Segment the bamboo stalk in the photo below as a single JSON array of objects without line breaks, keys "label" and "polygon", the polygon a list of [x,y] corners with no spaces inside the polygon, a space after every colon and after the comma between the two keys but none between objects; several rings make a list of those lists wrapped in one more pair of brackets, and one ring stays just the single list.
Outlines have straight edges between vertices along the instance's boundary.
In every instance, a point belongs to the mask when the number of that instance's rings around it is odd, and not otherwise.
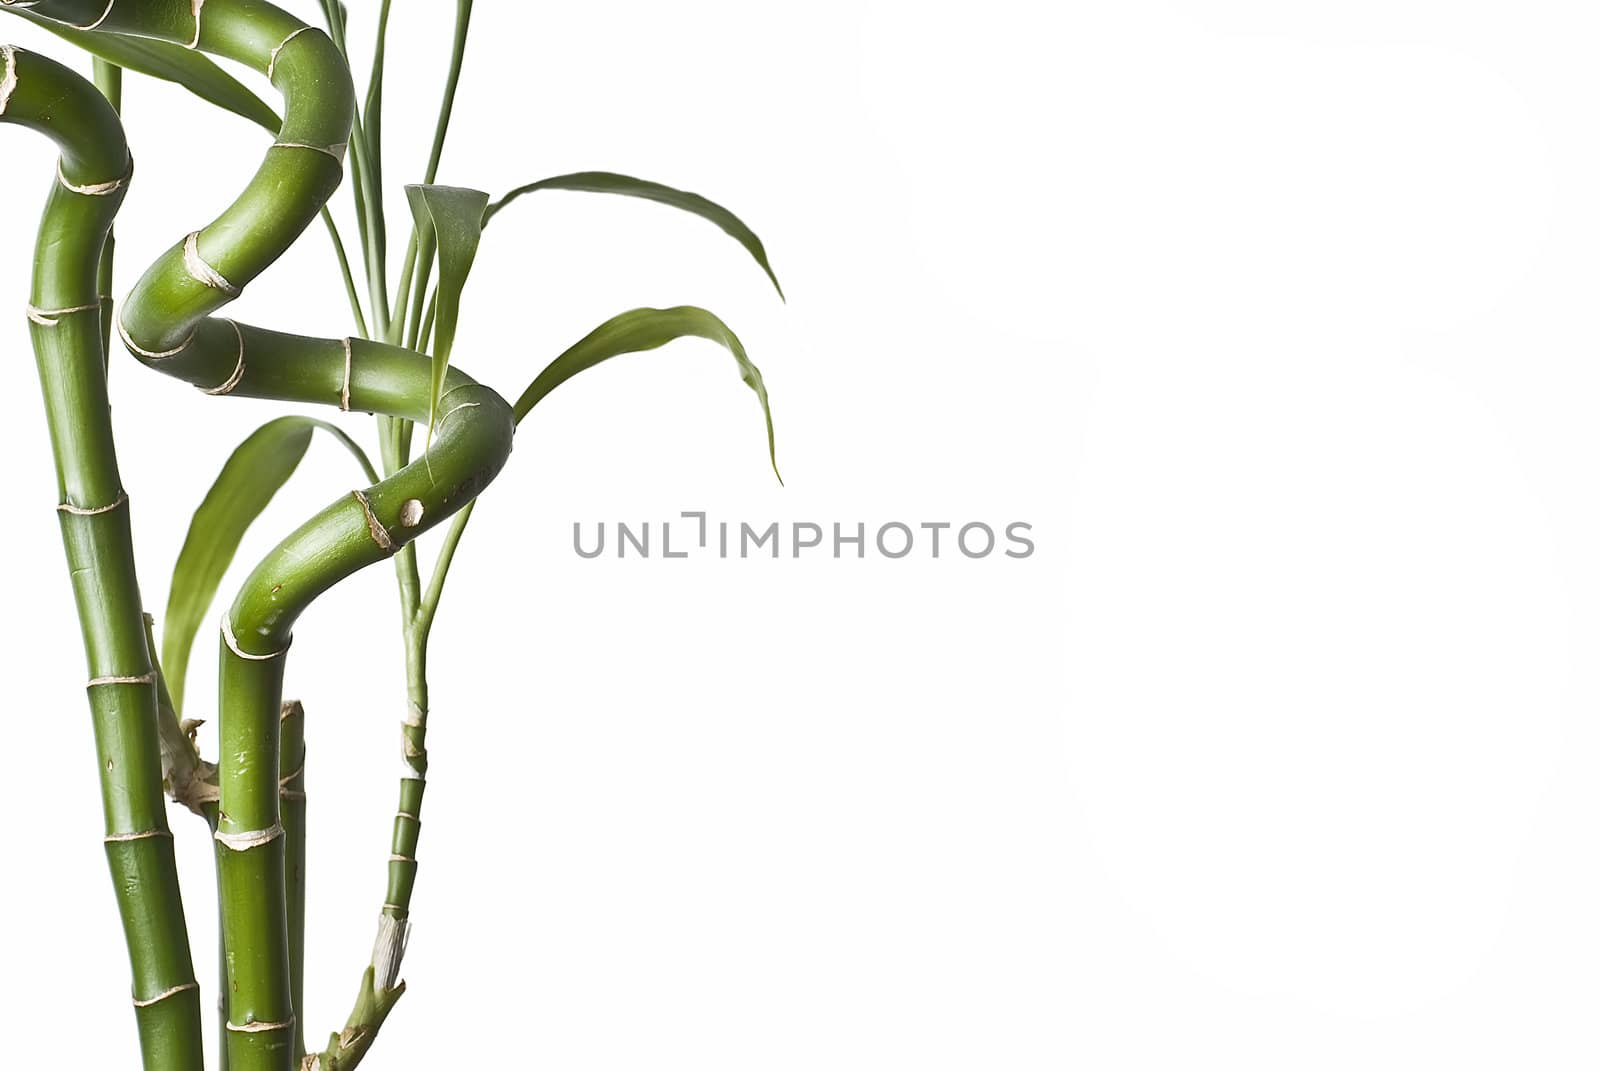
[{"label": "bamboo stalk", "polygon": [[[431,363],[414,352],[360,339],[319,340],[271,332],[211,316],[276,260],[319,212],[339,183],[354,114],[353,88],[344,58],[327,35],[258,0],[115,5],[94,15],[98,30],[133,33],[190,44],[264,72],[284,97],[284,123],[276,143],[247,189],[214,223],[186,237],[148,270],[125,302],[117,325],[126,344],[145,364],[217,393],[332,404],[420,422],[430,418]],[[296,618],[319,594],[356,570],[385,559],[472,500],[504,464],[515,428],[510,407],[497,394],[452,368],[428,456],[339,501],[305,524],[258,565],[224,619],[220,659],[219,882],[228,975],[227,1051],[231,1071],[289,1071],[295,1055],[295,1016],[287,902],[286,835],[280,808],[280,709],[284,666]],[[362,1052],[403,987],[375,973],[341,1049]],[[76,0],[40,0],[35,13],[87,25]]]},{"label": "bamboo stalk", "polygon": [[[114,228],[107,232],[99,264],[97,295],[101,302],[101,339],[105,366],[109,375],[109,360],[112,325],[112,296],[114,283],[115,237]],[[94,83],[115,111],[120,114],[122,106],[123,73],[121,67],[96,57],[92,65]]]},{"label": "bamboo stalk", "polygon": [[115,110],[94,86],[52,60],[0,46],[0,120],[43,131],[62,149],[58,181],[47,203],[37,248],[29,318],[57,469],[60,523],[88,660],[88,692],[99,763],[106,850],[129,952],[143,1064],[147,1071],[185,1071],[202,1068],[198,986],[195,982],[164,799],[162,750],[157,727],[157,681],[147,640],[132,551],[129,503],[118,472],[107,396],[99,282],[106,239],[132,166]]},{"label": "bamboo stalk", "polygon": [[306,909],[306,880],[305,876],[307,804],[305,773],[305,713],[301,702],[284,702],[280,715],[282,742],[280,753],[279,776],[282,822],[285,832],[285,886],[292,1004],[295,1014],[294,1058],[297,1064],[305,1055],[304,1020]]}]

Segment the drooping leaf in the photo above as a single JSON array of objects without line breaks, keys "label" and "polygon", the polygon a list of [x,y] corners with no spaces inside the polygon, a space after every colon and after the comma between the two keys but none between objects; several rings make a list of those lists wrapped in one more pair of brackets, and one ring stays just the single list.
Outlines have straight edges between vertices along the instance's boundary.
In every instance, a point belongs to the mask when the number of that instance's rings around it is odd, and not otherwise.
[{"label": "drooping leaf", "polygon": [[407,185],[406,190],[420,237],[430,236],[436,249],[439,272],[435,329],[432,350],[432,389],[429,412],[430,433],[435,420],[459,319],[461,295],[478,251],[488,195],[482,191],[442,185]]},{"label": "drooping leaf", "polygon": [[291,415],[271,421],[256,430],[236,448],[195,513],[173,573],[163,627],[161,666],[176,709],[182,711],[187,669],[194,641],[222,580],[247,530],[301,463],[316,429],[326,431],[353,453],[370,483],[379,480],[365,452],[339,428],[317,419]]},{"label": "drooping leaf", "polygon": [[202,99],[259,125],[275,134],[281,129],[281,120],[271,107],[204,55],[174,43],[101,31],[90,32],[44,18],[25,8],[5,5],[4,9],[46,29],[72,44],[126,69],[181,85]]},{"label": "drooping leaf", "polygon": [[551,392],[572,377],[615,356],[653,350],[679,338],[697,337],[718,343],[728,349],[738,363],[742,380],[756,393],[765,417],[770,462],[781,484],[782,480],[775,459],[775,435],[767,391],[760,370],[750,361],[740,340],[717,316],[699,307],[683,306],[665,309],[642,308],[629,311],[607,321],[550,363],[520,396],[513,409],[518,423]]},{"label": "drooping leaf", "polygon": [[485,226],[493,216],[523,195],[542,190],[559,190],[615,194],[648,200],[692,213],[715,224],[741,244],[756,261],[771,281],[781,298],[784,292],[769,262],[763,243],[751,229],[729,210],[703,196],[653,182],[619,174],[595,171],[577,173],[544,179],[513,190],[489,206],[484,220]]}]

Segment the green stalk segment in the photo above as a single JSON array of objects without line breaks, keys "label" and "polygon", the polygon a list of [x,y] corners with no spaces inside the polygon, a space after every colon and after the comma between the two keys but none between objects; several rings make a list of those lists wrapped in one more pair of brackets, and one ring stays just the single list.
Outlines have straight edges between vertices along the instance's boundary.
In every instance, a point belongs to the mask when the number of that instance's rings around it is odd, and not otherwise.
[{"label": "green stalk segment", "polygon": [[[109,358],[112,323],[112,295],[114,283],[115,239],[114,231],[108,231],[100,261],[97,292],[102,303],[101,316],[101,338],[107,362]],[[123,73],[122,68],[97,57],[93,61],[93,79],[96,86],[105,97],[115,111],[121,113],[122,103]]]},{"label": "green stalk segment", "polygon": [[105,822],[105,845],[132,965],[134,1003],[146,1071],[199,1071],[202,1066],[199,990],[194,977],[162,787],[162,749],[157,726],[157,681],[147,640],[131,545],[130,513],[115,454],[106,385],[99,276],[106,239],[131,174],[131,162],[115,110],[93,85],[52,60],[0,45],[0,120],[47,134],[62,150],[57,179],[42,220],[28,313],[58,475],[59,517],[88,660],[90,696]]},{"label": "green stalk segment", "polygon": [[[330,37],[261,0],[121,0],[39,0],[34,13],[80,26],[176,41],[243,64],[266,75],[284,97],[284,123],[261,168],[238,199],[211,224],[187,236],[147,270],[122,307],[117,327],[126,345],[144,363],[215,394],[313,402],[422,422],[430,416],[431,362],[411,351],[362,339],[326,340],[276,333],[212,316],[277,259],[317,215],[339,184],[353,120],[354,96],[348,66]],[[220,652],[219,883],[228,975],[227,1053],[230,1071],[292,1071],[297,1049],[287,896],[286,831],[280,806],[280,714],[284,666],[295,620],[320,594],[355,571],[388,558],[471,501],[499,471],[510,451],[515,426],[510,406],[494,392],[452,368],[440,400],[429,453],[371,487],[351,492],[303,525],[256,567],[224,619]],[[375,980],[365,1018],[339,1036],[367,1042],[401,991],[396,977],[403,933],[392,943],[394,968]]]},{"label": "green stalk segment", "polygon": [[304,1031],[304,988],[306,896],[305,864],[306,860],[305,715],[303,706],[298,701],[283,703],[280,714],[281,740],[279,775],[282,822],[284,829],[287,924],[290,958],[291,992],[296,1024],[294,1044],[295,1061],[299,1061],[305,1054]]}]

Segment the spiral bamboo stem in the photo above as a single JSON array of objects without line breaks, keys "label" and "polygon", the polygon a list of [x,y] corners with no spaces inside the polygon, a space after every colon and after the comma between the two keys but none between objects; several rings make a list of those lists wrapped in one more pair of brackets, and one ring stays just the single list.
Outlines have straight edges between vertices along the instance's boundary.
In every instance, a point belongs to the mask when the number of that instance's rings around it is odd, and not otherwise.
[{"label": "spiral bamboo stem", "polygon": [[[317,339],[274,332],[214,316],[284,252],[317,215],[340,183],[355,98],[347,65],[328,35],[259,0],[38,0],[34,13],[86,29],[159,38],[218,55],[263,73],[284,98],[284,123],[258,172],[237,200],[212,223],[187,235],[149,268],[121,307],[116,326],[126,346],[145,364],[211,393],[325,404],[420,422],[430,420],[430,362],[413,351],[361,339]],[[361,568],[382,561],[470,502],[497,474],[510,451],[515,424],[511,408],[496,393],[453,368],[444,386],[429,452],[371,487],[355,490],[300,527],[256,567],[223,620],[221,629],[219,809],[216,832],[228,993],[227,1054],[231,1071],[290,1071],[296,1056],[296,1016],[286,893],[285,829],[280,803],[281,701],[284,669],[296,618],[324,591]],[[375,1001],[392,1006],[399,983],[377,978]]]}]

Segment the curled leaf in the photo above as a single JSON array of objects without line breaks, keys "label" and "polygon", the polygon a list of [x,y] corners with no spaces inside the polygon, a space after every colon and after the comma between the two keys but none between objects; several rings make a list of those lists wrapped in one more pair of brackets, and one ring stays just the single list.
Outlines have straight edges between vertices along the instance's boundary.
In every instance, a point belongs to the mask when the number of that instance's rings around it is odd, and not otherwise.
[{"label": "curled leaf", "polygon": [[430,430],[437,416],[437,407],[448,368],[459,318],[461,297],[479,247],[488,195],[482,191],[442,185],[407,185],[406,190],[423,248],[436,247],[439,268],[432,370],[432,394],[430,400]]},{"label": "curled leaf", "polygon": [[775,456],[775,434],[767,391],[760,370],[750,361],[742,343],[727,325],[712,313],[698,307],[684,306],[665,309],[642,308],[629,311],[607,321],[550,363],[515,402],[514,411],[518,423],[551,392],[572,377],[615,356],[652,350],[683,337],[700,337],[724,346],[738,362],[742,380],[755,392],[764,412],[770,460],[775,474],[782,483]]},{"label": "curled leaf", "polygon": [[763,244],[758,236],[732,212],[701,195],[676,189],[659,183],[608,172],[591,171],[547,178],[514,189],[488,207],[484,220],[485,227],[498,212],[523,195],[542,190],[560,190],[616,194],[652,201],[694,214],[715,224],[741,244],[759,264],[782,299],[783,291],[771,266]]}]

